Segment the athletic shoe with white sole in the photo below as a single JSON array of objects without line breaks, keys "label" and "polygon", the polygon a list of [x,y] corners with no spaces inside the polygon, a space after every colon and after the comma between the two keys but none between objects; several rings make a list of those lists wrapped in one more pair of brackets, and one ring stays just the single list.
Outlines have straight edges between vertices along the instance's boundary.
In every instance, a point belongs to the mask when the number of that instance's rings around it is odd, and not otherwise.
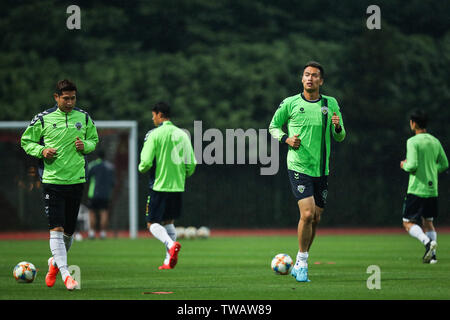
[{"label": "athletic shoe with white sole", "polygon": [[429,263],[432,264],[436,264],[438,261],[435,254],[433,254],[431,259]]},{"label": "athletic shoe with white sole", "polygon": [[425,245],[425,253],[423,257],[423,263],[430,263],[433,253],[434,250],[436,249],[437,245],[436,241],[432,240]]}]

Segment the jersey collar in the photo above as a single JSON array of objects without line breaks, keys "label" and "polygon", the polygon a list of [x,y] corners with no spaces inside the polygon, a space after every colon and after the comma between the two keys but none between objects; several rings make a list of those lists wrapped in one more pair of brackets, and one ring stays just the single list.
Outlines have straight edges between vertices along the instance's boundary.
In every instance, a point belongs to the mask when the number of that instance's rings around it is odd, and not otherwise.
[{"label": "jersey collar", "polygon": [[304,96],[302,92],[301,95],[301,96],[303,100],[310,103],[314,103],[318,102],[322,99],[322,95],[319,94],[319,98],[315,100],[307,100]]}]

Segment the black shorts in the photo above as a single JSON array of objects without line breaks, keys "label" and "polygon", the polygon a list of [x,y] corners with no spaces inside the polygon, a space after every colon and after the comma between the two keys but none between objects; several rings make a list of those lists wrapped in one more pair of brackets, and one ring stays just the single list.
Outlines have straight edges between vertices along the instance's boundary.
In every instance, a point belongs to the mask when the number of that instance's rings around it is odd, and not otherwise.
[{"label": "black shorts", "polygon": [[425,218],[424,219],[433,221],[434,218],[437,218],[438,212],[438,204],[437,197],[425,198],[420,197],[412,194],[407,194],[404,200],[403,205],[402,213],[403,217],[403,221],[412,221],[417,223],[421,223],[421,217]]},{"label": "black shorts", "polygon": [[109,208],[110,202],[108,199],[92,198],[87,200],[87,207],[92,210],[108,210]]},{"label": "black shorts", "polygon": [[59,185],[43,183],[43,192],[45,211],[48,221],[49,229],[53,229],[57,227],[63,227],[66,234],[71,235],[74,233],[76,226],[83,190],[83,184],[65,185]]},{"label": "black shorts", "polygon": [[150,189],[149,194],[147,199],[146,210],[146,221],[150,223],[159,223],[163,221],[177,219],[181,216],[182,198],[182,192],[160,192]]},{"label": "black shorts", "polygon": [[325,206],[328,193],[328,183],[327,176],[317,177],[313,177],[288,169],[288,174],[291,185],[292,192],[297,200],[301,200],[313,196],[317,207],[324,208]]}]

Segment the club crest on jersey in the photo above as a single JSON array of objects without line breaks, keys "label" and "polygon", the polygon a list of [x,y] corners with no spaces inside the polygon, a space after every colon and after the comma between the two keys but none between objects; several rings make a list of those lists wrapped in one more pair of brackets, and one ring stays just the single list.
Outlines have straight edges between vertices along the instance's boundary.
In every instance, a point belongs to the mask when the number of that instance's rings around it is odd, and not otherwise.
[{"label": "club crest on jersey", "polygon": [[321,108],[321,111],[323,115],[326,115],[328,112],[328,107],[325,106]]},{"label": "club crest on jersey", "polygon": [[78,121],[75,125],[75,127],[78,129],[76,130],[81,130],[82,126],[83,125],[79,122]]},{"label": "club crest on jersey", "polygon": [[303,193],[305,191],[306,187],[303,185],[298,185],[297,190],[301,193]]}]

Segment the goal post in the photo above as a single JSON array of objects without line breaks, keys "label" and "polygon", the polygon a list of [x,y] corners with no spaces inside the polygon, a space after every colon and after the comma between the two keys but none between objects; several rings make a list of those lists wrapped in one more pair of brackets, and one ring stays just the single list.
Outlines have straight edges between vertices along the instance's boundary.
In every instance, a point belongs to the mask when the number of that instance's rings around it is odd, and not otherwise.
[{"label": "goal post", "polygon": [[[128,188],[128,213],[129,235],[130,239],[136,239],[138,235],[138,171],[137,173],[138,155],[137,143],[138,135],[138,125],[137,121],[131,120],[113,120],[109,121],[105,120],[97,120],[95,123],[97,129],[103,129],[124,130],[128,131]],[[30,122],[28,121],[0,121],[0,131],[11,130],[20,131],[20,135],[21,135]],[[0,134],[0,142],[8,140],[7,138],[2,139]],[[15,138],[17,141],[17,133]],[[23,205],[19,203],[18,206]]]}]

